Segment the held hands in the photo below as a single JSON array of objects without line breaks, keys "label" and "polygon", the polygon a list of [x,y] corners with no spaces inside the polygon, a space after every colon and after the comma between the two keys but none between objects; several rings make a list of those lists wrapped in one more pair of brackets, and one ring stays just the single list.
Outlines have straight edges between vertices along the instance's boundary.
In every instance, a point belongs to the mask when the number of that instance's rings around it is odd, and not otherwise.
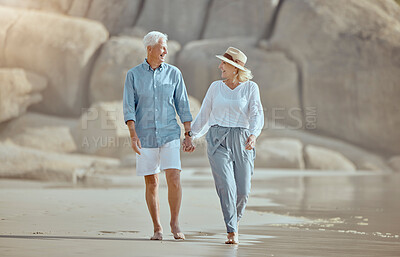
[{"label": "held hands", "polygon": [[256,141],[256,136],[254,135],[250,135],[247,140],[246,142],[246,146],[245,149],[247,150],[251,150],[255,147]]},{"label": "held hands", "polygon": [[140,155],[141,154],[139,150],[140,149],[142,148],[141,145],[140,139],[136,136],[132,136],[134,137],[131,137],[131,144],[132,148],[134,151],[135,152]]},{"label": "held hands", "polygon": [[182,144],[182,148],[184,152],[188,152],[190,153],[194,151],[195,150],[195,146],[193,145],[192,138],[190,137],[185,137],[185,139],[184,139]]}]

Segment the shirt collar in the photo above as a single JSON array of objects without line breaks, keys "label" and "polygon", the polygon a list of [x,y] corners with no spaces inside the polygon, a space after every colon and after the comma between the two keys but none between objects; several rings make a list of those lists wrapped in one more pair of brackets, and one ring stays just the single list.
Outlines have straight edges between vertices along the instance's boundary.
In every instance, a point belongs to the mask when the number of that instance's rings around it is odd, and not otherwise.
[{"label": "shirt collar", "polygon": [[[147,59],[146,57],[143,63],[143,67],[144,65],[145,70],[151,71],[153,70],[150,65],[147,61]],[[165,67],[166,64],[165,63],[161,63],[161,65],[156,69],[160,69],[161,72]]]}]

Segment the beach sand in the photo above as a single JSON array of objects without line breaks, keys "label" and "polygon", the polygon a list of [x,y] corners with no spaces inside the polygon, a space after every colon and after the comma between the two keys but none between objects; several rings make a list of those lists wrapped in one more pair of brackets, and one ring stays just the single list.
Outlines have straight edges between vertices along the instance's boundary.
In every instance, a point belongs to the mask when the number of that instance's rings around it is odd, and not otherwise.
[{"label": "beach sand", "polygon": [[225,245],[225,226],[209,168],[185,168],[182,173],[183,197],[180,221],[187,240],[175,241],[169,231],[169,212],[165,179],[162,173],[160,192],[161,218],[164,229],[164,241],[149,241],[152,231],[151,221],[145,204],[143,178],[127,174],[105,174],[86,179],[86,183],[76,184],[39,182],[15,180],[0,180],[0,256],[216,256],[400,256],[399,221],[400,215],[399,200],[400,192],[398,188],[400,178],[399,174],[383,175],[367,172],[352,173],[312,171],[256,170],[253,179],[252,192],[245,215],[241,221],[239,246]]}]

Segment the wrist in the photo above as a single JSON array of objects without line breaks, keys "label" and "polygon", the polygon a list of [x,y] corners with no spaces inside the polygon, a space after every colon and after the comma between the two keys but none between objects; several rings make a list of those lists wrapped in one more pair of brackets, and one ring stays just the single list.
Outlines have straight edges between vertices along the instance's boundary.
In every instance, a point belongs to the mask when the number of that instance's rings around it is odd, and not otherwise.
[{"label": "wrist", "polygon": [[186,131],[185,130],[184,136],[185,134],[185,138],[192,138],[193,134],[194,133],[190,130]]}]

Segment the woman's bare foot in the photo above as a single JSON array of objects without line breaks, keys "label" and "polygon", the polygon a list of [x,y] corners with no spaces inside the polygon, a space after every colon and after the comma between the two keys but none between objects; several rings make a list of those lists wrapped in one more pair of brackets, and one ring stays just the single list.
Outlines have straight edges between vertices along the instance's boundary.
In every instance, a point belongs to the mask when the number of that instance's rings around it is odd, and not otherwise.
[{"label": "woman's bare foot", "polygon": [[227,238],[227,242],[226,240],[225,244],[238,244],[239,242],[238,237],[238,233],[234,232],[229,232],[231,233],[228,233]]},{"label": "woman's bare foot", "polygon": [[154,234],[150,239],[151,240],[161,240],[163,239],[163,235],[162,230],[157,230],[159,231],[155,231]]},{"label": "woman's bare foot", "polygon": [[185,239],[185,236],[181,231],[178,224],[171,224],[171,231],[174,237],[174,239],[183,240]]}]

